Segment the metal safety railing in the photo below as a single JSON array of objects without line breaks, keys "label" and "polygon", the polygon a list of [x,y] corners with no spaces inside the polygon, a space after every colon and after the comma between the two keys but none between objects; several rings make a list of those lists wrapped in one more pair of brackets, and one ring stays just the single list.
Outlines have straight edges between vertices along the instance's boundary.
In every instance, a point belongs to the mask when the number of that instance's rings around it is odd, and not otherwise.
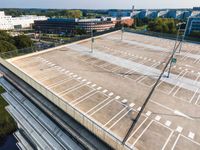
[{"label": "metal safety railing", "polygon": [[[42,44],[33,46],[28,48],[12,50],[7,52],[4,52],[0,53],[0,57],[4,59],[7,59],[15,57],[20,56],[31,53],[38,51],[41,51],[46,49],[55,47],[70,43],[71,43],[82,40],[86,39],[91,38],[91,34],[84,34],[86,35],[76,36],[66,40],[63,40],[59,42],[54,42],[47,44]],[[111,29],[99,32],[97,32],[93,33],[94,38],[95,36],[99,36],[104,34],[116,31],[122,29],[120,28],[113,28]]]},{"label": "metal safety railing", "polygon": [[[124,31],[127,32],[140,34],[145,35],[157,37],[162,38],[175,40],[177,37],[177,35],[175,34],[164,33],[158,32],[148,31],[140,30],[136,30],[129,28],[124,28]],[[193,43],[197,43],[200,44],[200,40],[197,38],[186,36],[184,37],[184,41]]]}]

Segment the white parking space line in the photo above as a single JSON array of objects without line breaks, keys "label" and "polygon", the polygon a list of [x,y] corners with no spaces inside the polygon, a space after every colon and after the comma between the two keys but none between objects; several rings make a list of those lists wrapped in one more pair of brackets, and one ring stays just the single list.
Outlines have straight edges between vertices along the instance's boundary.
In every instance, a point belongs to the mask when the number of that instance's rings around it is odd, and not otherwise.
[{"label": "white parking space line", "polygon": [[84,79],[83,78],[82,82],[86,82],[88,80]]},{"label": "white parking space line", "polygon": [[174,143],[171,150],[174,150],[175,147],[181,135],[182,134],[179,134]]},{"label": "white parking space line", "polygon": [[179,126],[176,128],[176,131],[180,133],[183,131],[183,127]]},{"label": "white parking space line", "polygon": [[83,99],[77,102],[78,103],[74,103],[71,105],[76,105],[81,102],[86,100],[88,98],[98,93],[101,93],[99,91],[95,91],[95,92],[90,95],[89,95]]},{"label": "white parking space line", "polygon": [[112,92],[107,95],[111,96],[115,94],[114,93]]},{"label": "white parking space line", "polygon": [[149,116],[150,116],[152,112],[148,111],[147,111],[146,115]]},{"label": "white parking space line", "polygon": [[67,82],[72,80],[74,79],[70,78],[68,79],[64,79],[55,83],[51,84],[48,86],[45,87],[48,89],[50,89],[64,83],[65,82]]},{"label": "white parking space line", "polygon": [[154,121],[152,119],[151,121],[142,132],[137,138],[132,145],[131,148],[135,147],[134,146],[141,137],[146,131]]},{"label": "white parking space line", "polygon": [[92,83],[93,82],[87,82],[86,84],[88,85]]},{"label": "white parking space line", "polygon": [[98,87],[97,90],[101,90],[102,88],[103,87]]},{"label": "white parking space line", "polygon": [[200,74],[198,74],[198,75],[194,81],[193,80],[193,84],[195,84],[196,85],[200,77]]},{"label": "white parking space line", "polygon": [[[141,82],[142,81],[147,77],[144,75],[143,75],[137,79],[136,82],[137,82],[144,85],[148,87],[152,87],[150,86],[148,86]],[[160,64],[157,62],[152,65],[149,67],[155,68]],[[138,70],[134,71],[137,72],[137,71]]]},{"label": "white parking space line", "polygon": [[174,132],[175,131],[171,131],[171,132],[164,145],[162,148],[162,150],[164,150],[171,138]]},{"label": "white parking space line", "polygon": [[82,78],[83,77],[78,77],[77,80],[81,80]]},{"label": "white parking space line", "polygon": [[155,118],[156,121],[160,121],[161,118],[162,117],[157,115]]},{"label": "white parking space line", "polygon": [[193,132],[189,132],[188,137],[192,139],[194,139],[195,135]]},{"label": "white parking space line", "polygon": [[166,120],[165,125],[169,127],[171,125],[171,121],[167,121]]},{"label": "white parking space line", "polygon": [[140,111],[141,109],[141,107],[139,107],[138,106],[137,111]]},{"label": "white parking space line", "polygon": [[96,85],[97,84],[93,84],[92,87],[95,87]]},{"label": "white parking space line", "polygon": [[191,103],[195,96],[199,90],[200,89],[197,89],[191,98],[189,102]]},{"label": "white parking space line", "polygon": [[[169,93],[170,95],[172,93],[174,89],[178,86],[177,90],[176,90],[173,95],[174,97],[180,88],[181,88],[182,84],[180,81],[176,83],[176,84]],[[179,78],[181,80],[187,72],[187,71],[182,74],[184,75],[180,75],[182,76],[177,78],[178,79]]]},{"label": "white parking space line", "polygon": [[127,140],[128,142],[132,137],[140,128],[147,120],[148,118],[147,116],[142,122],[135,130],[129,137]]},{"label": "white parking space line", "polygon": [[[104,99],[103,101],[96,105],[96,106],[87,111],[86,114],[90,113],[91,111],[93,111],[94,109],[96,109],[92,114],[89,115],[91,116],[97,112],[105,107],[107,105],[114,101],[115,99],[113,99],[111,100],[106,103],[103,106],[99,107],[102,104],[107,101],[109,98]],[[99,107],[99,108],[98,107]]]},{"label": "white parking space line", "polygon": [[[74,85],[69,88],[66,89],[61,92],[57,93],[60,95],[63,95],[65,93],[73,90],[82,86],[82,85],[86,85],[82,83],[77,83],[79,84]],[[72,80],[73,80],[73,79],[72,78]]]},{"label": "white parking space line", "polygon": [[131,111],[133,110],[131,109],[129,110],[123,115],[113,124],[111,124],[113,125],[109,127],[108,130],[109,130],[113,127],[125,116]]},{"label": "white parking space line", "polygon": [[109,90],[106,89],[102,91],[104,92],[102,93],[105,93]]},{"label": "white parking space line", "polygon": [[[89,95],[95,91],[94,89],[90,91],[81,96],[74,100],[69,103],[71,104],[79,100],[87,95]],[[62,95],[63,96],[70,92],[72,91],[70,91]],[[74,90],[73,88],[72,92]]]},{"label": "white parking space line", "polygon": [[136,105],[134,103],[130,103],[129,106],[131,108],[132,108]]},{"label": "white parking space line", "polygon": [[120,96],[116,96],[115,99],[118,99],[116,100],[120,99]]},{"label": "white parking space line", "polygon": [[174,150],[175,146],[177,145],[178,141],[180,138],[181,137],[182,137],[192,142],[193,143],[194,143],[200,146],[200,143],[197,142],[192,139],[181,134],[179,134],[175,141],[171,150]]},{"label": "white parking space line", "polygon": [[195,103],[195,105],[197,105],[200,99],[200,95],[199,95]]}]

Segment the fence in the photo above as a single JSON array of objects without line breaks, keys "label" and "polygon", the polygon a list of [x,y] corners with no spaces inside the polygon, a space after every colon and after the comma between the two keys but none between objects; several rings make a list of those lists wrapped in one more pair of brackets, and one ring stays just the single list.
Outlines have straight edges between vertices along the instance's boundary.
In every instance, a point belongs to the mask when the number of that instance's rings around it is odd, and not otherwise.
[{"label": "fence", "polygon": [[[83,40],[89,38],[91,38],[91,34],[87,34],[85,35],[77,36],[69,39],[67,40],[62,40],[62,41],[58,43],[44,44],[39,45],[23,49],[19,49],[11,51],[5,52],[0,53],[0,57],[4,59],[7,59],[12,58],[18,56],[20,56],[31,53],[38,51],[41,51],[46,49],[55,47],[70,43],[77,42],[75,41]],[[121,29],[119,28],[111,28],[113,29],[103,31],[101,32],[96,32],[92,35],[95,37],[95,36],[99,36],[107,33],[113,32]]]},{"label": "fence", "polygon": [[[161,33],[159,32],[145,31],[136,30],[128,28],[123,29],[127,32],[140,34],[145,35],[157,37],[162,38],[175,40],[177,37],[177,35],[175,34]],[[186,42],[195,43],[200,44],[200,40],[198,38],[194,38],[186,36],[184,39]],[[179,41],[182,37],[183,36],[179,36]]]}]

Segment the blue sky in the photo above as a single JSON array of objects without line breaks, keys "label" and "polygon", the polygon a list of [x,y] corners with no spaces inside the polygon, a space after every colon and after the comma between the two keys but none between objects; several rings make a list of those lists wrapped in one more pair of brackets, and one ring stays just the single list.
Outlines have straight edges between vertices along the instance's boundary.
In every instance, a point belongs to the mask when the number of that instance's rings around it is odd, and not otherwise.
[{"label": "blue sky", "polygon": [[3,8],[53,8],[64,8],[68,9],[68,8],[72,9],[75,8],[96,9],[119,8],[117,9],[130,9],[132,5],[136,5],[134,6],[139,9],[140,8],[191,8],[194,6],[200,6],[200,0],[0,0],[0,7]]}]

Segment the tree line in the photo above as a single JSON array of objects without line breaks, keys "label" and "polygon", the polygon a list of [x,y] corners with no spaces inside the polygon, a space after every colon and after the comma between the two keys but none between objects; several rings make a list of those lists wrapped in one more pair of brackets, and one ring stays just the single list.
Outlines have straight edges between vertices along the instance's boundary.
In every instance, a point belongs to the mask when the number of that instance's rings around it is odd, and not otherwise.
[{"label": "tree line", "polygon": [[31,47],[33,43],[29,37],[25,35],[21,35],[12,37],[12,36],[5,31],[0,31],[0,52],[6,52],[18,49],[22,49],[24,48]]},{"label": "tree line", "polygon": [[[133,28],[156,32],[163,33],[173,34],[177,34],[178,28],[177,24],[183,22],[183,20],[179,20],[171,18],[161,18],[151,19],[147,18],[141,19],[135,18],[135,22]],[[200,37],[200,32],[198,31],[193,31],[186,37],[189,38],[195,38],[195,40],[200,41],[199,39]],[[186,26],[184,23],[181,27],[182,31],[184,31]],[[183,35],[183,32],[182,33]]]},{"label": "tree line", "polygon": [[42,16],[53,17],[57,17],[74,18],[78,18],[82,17],[83,14],[81,10],[71,10],[55,9],[19,9],[15,8],[17,9],[0,9],[1,11],[5,11],[5,14],[8,15],[15,17],[18,17],[22,15],[35,15]]},{"label": "tree line", "polygon": [[177,29],[176,25],[179,21],[174,19],[168,18],[161,18],[151,19],[146,18],[142,19],[135,19],[135,24],[136,28],[138,25],[138,27],[142,26],[146,26],[146,30],[156,32],[166,33],[173,34],[177,33]]},{"label": "tree line", "polygon": [[23,15],[36,15],[40,16],[55,17],[75,18],[94,18],[103,16],[107,16],[108,14],[108,10],[93,10],[81,9],[83,10],[75,9],[67,9],[69,10],[61,9],[28,9],[10,8],[2,8],[0,11],[5,11],[6,15],[11,15],[9,16],[17,17]]}]

